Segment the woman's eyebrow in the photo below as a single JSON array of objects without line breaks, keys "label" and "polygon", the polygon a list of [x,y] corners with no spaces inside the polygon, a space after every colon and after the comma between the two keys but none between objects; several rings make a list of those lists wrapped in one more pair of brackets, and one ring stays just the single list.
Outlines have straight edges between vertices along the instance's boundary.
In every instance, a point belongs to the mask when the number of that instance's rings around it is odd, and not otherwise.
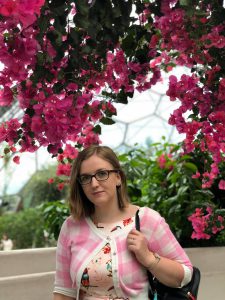
[{"label": "woman's eyebrow", "polygon": [[101,168],[97,169],[94,173],[84,173],[80,174],[80,176],[85,175],[91,175],[95,174],[95,173],[100,171],[107,170],[106,168]]}]

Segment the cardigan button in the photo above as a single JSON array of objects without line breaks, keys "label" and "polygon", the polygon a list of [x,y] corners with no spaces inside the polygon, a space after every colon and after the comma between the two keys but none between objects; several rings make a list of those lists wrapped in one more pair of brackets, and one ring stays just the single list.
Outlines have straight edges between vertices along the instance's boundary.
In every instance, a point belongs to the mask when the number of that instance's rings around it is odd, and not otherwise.
[{"label": "cardigan button", "polygon": [[114,257],[116,254],[116,252],[113,252]]},{"label": "cardigan button", "polygon": [[109,241],[111,241],[111,239],[108,235],[106,239]]}]

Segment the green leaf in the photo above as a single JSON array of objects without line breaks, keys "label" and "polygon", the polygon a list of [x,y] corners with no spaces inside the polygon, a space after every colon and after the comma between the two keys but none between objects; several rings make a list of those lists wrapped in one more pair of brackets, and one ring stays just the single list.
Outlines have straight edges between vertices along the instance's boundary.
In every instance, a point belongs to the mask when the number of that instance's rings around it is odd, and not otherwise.
[{"label": "green leaf", "polygon": [[43,16],[45,17],[40,17],[42,18],[38,19],[38,27],[40,31],[41,32],[45,32],[47,29],[49,25],[49,18],[47,16]]},{"label": "green leaf", "polygon": [[127,37],[123,39],[122,42],[122,48],[128,56],[132,54],[133,50],[136,46],[135,40],[134,39],[133,34],[130,34],[126,36]]},{"label": "green leaf", "polygon": [[113,17],[116,18],[123,16],[122,15],[121,10],[119,6],[119,5],[115,6],[114,6],[112,10]]},{"label": "green leaf", "polygon": [[204,196],[206,198],[204,199],[209,198],[210,198],[210,199],[214,197],[214,195],[212,191],[205,189],[200,189],[202,190],[198,190],[192,191],[193,193],[198,195],[200,194]]},{"label": "green leaf", "polygon": [[25,110],[25,114],[27,114],[31,117],[33,117],[35,114],[35,112],[33,108],[28,108]]},{"label": "green leaf", "polygon": [[184,193],[185,195],[188,190],[190,188],[187,186],[182,186],[180,187],[179,188],[177,194],[178,196],[182,196]]},{"label": "green leaf", "polygon": [[164,200],[165,202],[166,203],[172,205],[170,204],[174,204],[173,203],[178,201],[178,197],[176,194],[175,196],[168,198]]},{"label": "green leaf", "polygon": [[133,97],[133,93],[129,92],[129,93],[124,91],[124,89],[122,89],[119,93],[116,98],[116,102],[126,104],[128,103],[128,97],[132,98]]},{"label": "green leaf", "polygon": [[50,210],[51,212],[54,207],[53,205],[51,205],[47,206],[46,208],[44,208],[43,212],[46,214],[50,212]]},{"label": "green leaf", "polygon": [[184,168],[188,169],[194,172],[192,173],[195,173],[198,169],[196,165],[190,162],[186,162],[184,165]]},{"label": "green leaf", "polygon": [[180,158],[181,161],[190,160],[192,157],[189,155],[182,155]]},{"label": "green leaf", "polygon": [[77,27],[88,30],[89,25],[90,23],[87,17],[86,18],[82,16],[76,15],[75,15],[74,19],[74,23],[75,23]]},{"label": "green leaf", "polygon": [[33,137],[34,139],[35,135],[33,131],[29,131],[28,134],[32,139]]},{"label": "green leaf", "polygon": [[168,214],[170,215],[178,212],[179,210],[180,212],[181,206],[182,205],[178,204],[173,206],[169,209]]},{"label": "green leaf", "polygon": [[88,3],[88,1],[80,0],[76,0],[76,8],[77,14],[74,16],[79,15],[88,15],[89,8]]},{"label": "green leaf", "polygon": [[89,53],[93,52],[93,50],[90,46],[86,45],[87,46],[83,46],[81,49],[81,52],[84,54],[91,54]]},{"label": "green leaf", "polygon": [[97,125],[91,130],[97,134],[101,134],[101,126],[99,125]]},{"label": "green leaf", "polygon": [[190,0],[179,0],[180,5],[183,6],[188,6],[190,4]]},{"label": "green leaf", "polygon": [[72,39],[75,45],[77,44],[77,46],[80,42],[81,33],[78,32],[76,28],[71,28],[70,32],[70,36]]},{"label": "green leaf", "polygon": [[105,125],[111,125],[115,123],[115,121],[110,118],[106,117],[104,117],[100,119],[100,122]]},{"label": "green leaf", "polygon": [[37,55],[37,64],[41,66],[44,64],[45,60],[45,54],[42,52],[38,52]]},{"label": "green leaf", "polygon": [[58,94],[63,90],[64,86],[62,83],[58,82],[55,84],[54,84],[53,88],[53,92],[56,94]]},{"label": "green leaf", "polygon": [[54,78],[54,75],[48,70],[46,70],[45,77],[47,81],[51,83]]},{"label": "green leaf", "polygon": [[4,150],[4,154],[8,154],[10,151],[11,150],[7,147],[5,147]]}]

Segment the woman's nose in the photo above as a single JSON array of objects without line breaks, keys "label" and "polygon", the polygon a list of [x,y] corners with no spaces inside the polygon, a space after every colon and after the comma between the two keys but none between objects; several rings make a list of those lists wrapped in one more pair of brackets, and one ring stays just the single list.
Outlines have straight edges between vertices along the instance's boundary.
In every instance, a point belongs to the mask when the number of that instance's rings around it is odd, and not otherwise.
[{"label": "woman's nose", "polygon": [[94,177],[92,177],[91,185],[94,187],[99,185],[99,181]]}]

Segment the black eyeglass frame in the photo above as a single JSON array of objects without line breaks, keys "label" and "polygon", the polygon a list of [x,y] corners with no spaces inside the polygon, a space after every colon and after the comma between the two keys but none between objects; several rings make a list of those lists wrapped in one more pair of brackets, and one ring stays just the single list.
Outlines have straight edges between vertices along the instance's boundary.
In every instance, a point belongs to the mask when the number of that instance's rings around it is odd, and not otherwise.
[{"label": "black eyeglass frame", "polygon": [[[109,174],[113,172],[117,173],[120,171],[115,169],[114,169],[112,170],[99,170],[94,174],[93,175],[89,174],[82,175],[78,177],[78,182],[82,185],[86,185],[91,183],[92,181],[93,176],[97,181],[104,181],[108,180],[109,176]],[[100,179],[96,178],[96,175],[101,172],[106,172],[107,174],[107,178],[104,179]],[[89,176],[90,180],[90,181],[86,183],[82,183],[81,178],[83,176]]]}]

